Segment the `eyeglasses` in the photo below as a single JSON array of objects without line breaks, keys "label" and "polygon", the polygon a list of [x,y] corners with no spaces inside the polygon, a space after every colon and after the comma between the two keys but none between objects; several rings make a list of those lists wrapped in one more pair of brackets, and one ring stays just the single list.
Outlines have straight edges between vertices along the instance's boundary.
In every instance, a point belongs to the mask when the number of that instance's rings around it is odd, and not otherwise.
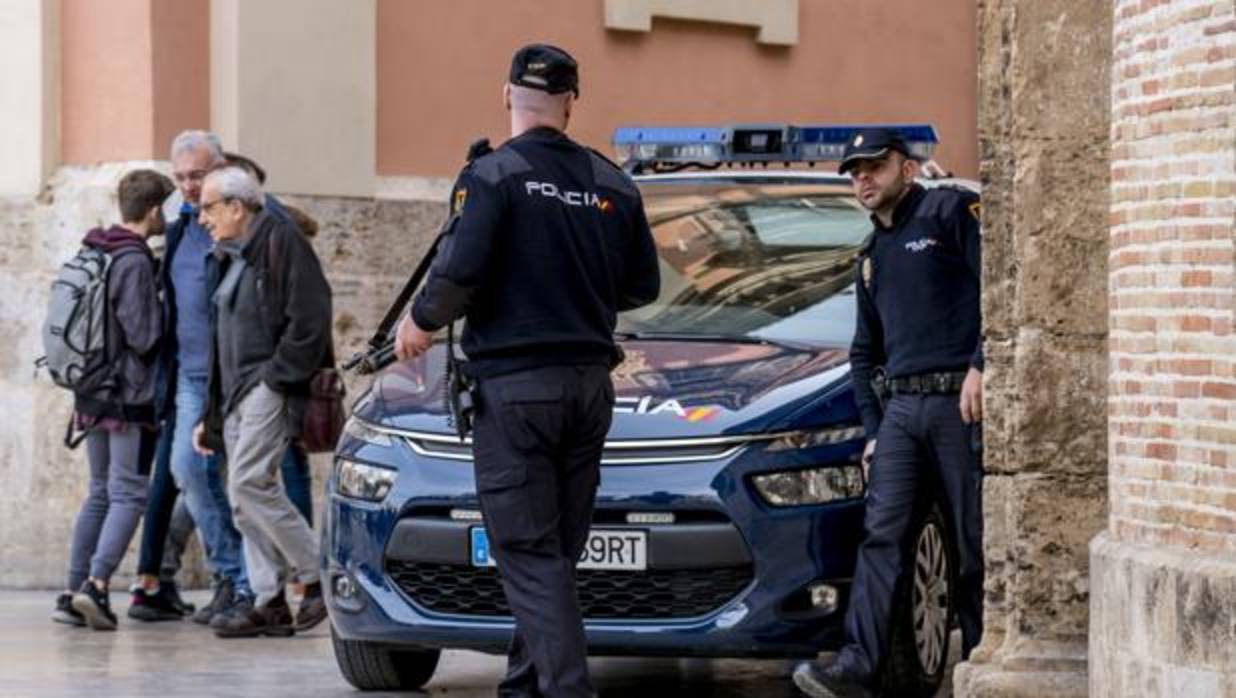
[{"label": "eyeglasses", "polygon": [[202,181],[209,172],[207,169],[198,169],[187,172],[173,172],[173,179],[178,183],[183,183],[187,181]]},{"label": "eyeglasses", "polygon": [[205,213],[209,213],[211,208],[217,205],[232,202],[234,199],[230,197],[225,197],[208,203],[203,202],[200,206],[200,212]]}]

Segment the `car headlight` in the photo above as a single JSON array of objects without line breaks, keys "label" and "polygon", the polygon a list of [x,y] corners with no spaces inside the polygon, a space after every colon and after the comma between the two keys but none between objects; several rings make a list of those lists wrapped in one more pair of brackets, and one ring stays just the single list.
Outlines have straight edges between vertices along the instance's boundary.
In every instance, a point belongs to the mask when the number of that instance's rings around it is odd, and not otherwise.
[{"label": "car headlight", "polygon": [[374,466],[340,458],[336,460],[337,489],[340,494],[352,498],[369,501],[380,501],[385,497],[393,486],[397,476],[397,470]]},{"label": "car headlight", "polygon": [[779,507],[811,505],[861,497],[864,491],[863,473],[860,465],[843,465],[761,474],[753,477],[754,486],[768,504]]},{"label": "car headlight", "polygon": [[837,444],[862,438],[864,434],[863,426],[854,426],[831,427],[823,429],[793,432],[779,436],[770,443],[767,450],[774,451],[798,450],[821,446]]},{"label": "car headlight", "polygon": [[354,416],[350,416],[345,423],[343,432],[349,436],[366,443],[381,446],[391,446],[393,442],[391,437],[386,433],[377,429],[366,422]]}]

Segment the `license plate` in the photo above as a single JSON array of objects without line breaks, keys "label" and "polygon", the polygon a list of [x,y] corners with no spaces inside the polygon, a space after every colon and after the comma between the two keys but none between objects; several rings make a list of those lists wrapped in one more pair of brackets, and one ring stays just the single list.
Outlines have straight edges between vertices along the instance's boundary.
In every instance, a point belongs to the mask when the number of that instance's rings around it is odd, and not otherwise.
[{"label": "license plate", "polygon": [[[638,530],[594,529],[590,534],[578,564],[580,569],[642,571],[647,569],[647,532]],[[471,561],[473,566],[482,567],[494,566],[495,562],[490,554],[490,549],[486,529],[474,526],[471,530]]]}]

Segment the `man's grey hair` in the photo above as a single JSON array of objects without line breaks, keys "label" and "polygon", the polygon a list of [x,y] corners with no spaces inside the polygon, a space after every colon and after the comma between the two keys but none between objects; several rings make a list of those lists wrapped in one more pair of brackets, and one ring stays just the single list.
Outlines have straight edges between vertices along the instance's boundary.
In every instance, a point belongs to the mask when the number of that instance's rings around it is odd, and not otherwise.
[{"label": "man's grey hair", "polygon": [[237,166],[229,166],[215,170],[208,174],[202,187],[209,185],[213,187],[221,199],[230,199],[240,201],[252,210],[260,210],[264,202],[264,196],[260,185],[254,176],[247,171]]},{"label": "man's grey hair", "polygon": [[177,135],[172,142],[169,156],[174,159],[182,154],[196,151],[200,149],[206,149],[210,154],[214,163],[223,162],[225,158],[221,142],[218,136],[212,132],[201,130],[186,130]]}]

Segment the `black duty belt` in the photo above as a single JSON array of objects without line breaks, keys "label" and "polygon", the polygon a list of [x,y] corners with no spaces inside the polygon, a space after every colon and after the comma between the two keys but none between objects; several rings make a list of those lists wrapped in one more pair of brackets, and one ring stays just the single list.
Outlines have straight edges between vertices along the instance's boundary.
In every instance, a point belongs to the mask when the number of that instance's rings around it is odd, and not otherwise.
[{"label": "black duty belt", "polygon": [[960,392],[966,376],[966,372],[939,372],[887,379],[888,388],[892,394],[948,394]]}]

